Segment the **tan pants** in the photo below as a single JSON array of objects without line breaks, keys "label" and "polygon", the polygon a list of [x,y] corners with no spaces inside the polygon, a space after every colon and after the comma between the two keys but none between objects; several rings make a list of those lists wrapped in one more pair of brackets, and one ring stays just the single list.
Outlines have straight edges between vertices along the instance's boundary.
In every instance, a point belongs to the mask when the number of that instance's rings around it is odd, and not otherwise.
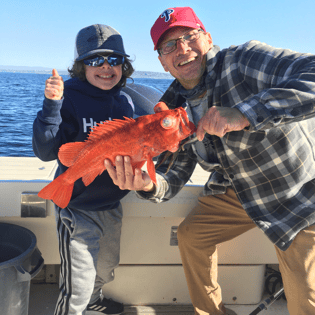
[{"label": "tan pants", "polygon": [[[229,188],[226,194],[199,198],[199,203],[179,226],[178,231],[179,248],[190,295],[196,314],[207,315],[225,315],[225,309],[222,302],[221,289],[217,281],[217,254],[216,245],[234,238],[255,227],[255,225],[248,216],[238,200],[233,190]],[[313,226],[300,232],[289,248],[284,252],[276,248],[277,255],[284,284],[285,293],[287,298],[290,315],[306,315],[315,314],[315,227]]]}]

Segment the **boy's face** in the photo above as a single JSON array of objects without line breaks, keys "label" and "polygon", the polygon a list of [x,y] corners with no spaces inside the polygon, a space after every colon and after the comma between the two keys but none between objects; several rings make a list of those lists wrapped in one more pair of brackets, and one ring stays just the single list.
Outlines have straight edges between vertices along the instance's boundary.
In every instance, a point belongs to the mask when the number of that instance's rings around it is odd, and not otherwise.
[{"label": "boy's face", "polygon": [[103,90],[109,90],[113,88],[114,86],[118,84],[122,77],[122,65],[113,66],[113,67],[108,64],[107,59],[101,67],[86,66],[85,64],[85,73],[87,81],[91,84]]}]

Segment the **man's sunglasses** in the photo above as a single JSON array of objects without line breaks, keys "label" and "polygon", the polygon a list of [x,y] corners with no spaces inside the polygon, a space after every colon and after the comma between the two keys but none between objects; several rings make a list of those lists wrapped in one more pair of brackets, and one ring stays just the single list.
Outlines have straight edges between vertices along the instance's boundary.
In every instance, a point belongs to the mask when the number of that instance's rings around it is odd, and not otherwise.
[{"label": "man's sunglasses", "polygon": [[83,60],[84,64],[90,66],[95,67],[99,67],[103,65],[105,61],[106,60],[111,67],[123,64],[125,60],[124,56],[113,54],[112,55],[106,56],[100,56],[102,55],[91,57],[93,58]]},{"label": "man's sunglasses", "polygon": [[162,44],[158,50],[158,52],[162,55],[166,55],[176,50],[177,48],[177,42],[180,41],[181,41],[188,44],[192,43],[196,41],[200,38],[200,33],[204,31],[202,29],[198,29],[196,33],[194,30],[193,34],[191,31],[183,35],[176,39],[171,40]]}]

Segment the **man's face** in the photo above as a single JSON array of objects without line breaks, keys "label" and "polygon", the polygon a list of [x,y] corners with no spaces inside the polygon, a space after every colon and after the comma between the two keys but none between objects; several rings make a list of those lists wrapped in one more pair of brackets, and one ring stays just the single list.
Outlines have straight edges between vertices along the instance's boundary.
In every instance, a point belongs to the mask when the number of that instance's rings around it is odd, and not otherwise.
[{"label": "man's face", "polygon": [[[177,49],[170,53],[165,55],[159,55],[159,59],[165,71],[168,72],[180,82],[185,89],[189,90],[196,86],[199,82],[206,68],[206,54],[213,46],[211,37],[209,33],[200,32],[200,37],[197,41],[190,43],[184,42],[181,40],[177,41]],[[174,27],[165,35],[159,46],[159,47],[168,41],[176,39],[185,34],[197,32],[197,30],[195,29],[184,27]]]}]

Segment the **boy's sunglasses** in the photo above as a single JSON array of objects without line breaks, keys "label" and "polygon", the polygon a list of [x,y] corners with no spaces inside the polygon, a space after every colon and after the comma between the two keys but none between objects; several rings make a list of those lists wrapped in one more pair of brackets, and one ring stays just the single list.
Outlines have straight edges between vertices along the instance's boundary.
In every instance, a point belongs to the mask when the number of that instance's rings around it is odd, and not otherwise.
[{"label": "boy's sunglasses", "polygon": [[90,66],[95,67],[99,67],[103,65],[105,61],[106,60],[111,67],[123,64],[125,60],[124,56],[113,54],[112,55],[106,56],[100,56],[102,55],[91,57],[93,58],[83,60],[84,64]]}]

